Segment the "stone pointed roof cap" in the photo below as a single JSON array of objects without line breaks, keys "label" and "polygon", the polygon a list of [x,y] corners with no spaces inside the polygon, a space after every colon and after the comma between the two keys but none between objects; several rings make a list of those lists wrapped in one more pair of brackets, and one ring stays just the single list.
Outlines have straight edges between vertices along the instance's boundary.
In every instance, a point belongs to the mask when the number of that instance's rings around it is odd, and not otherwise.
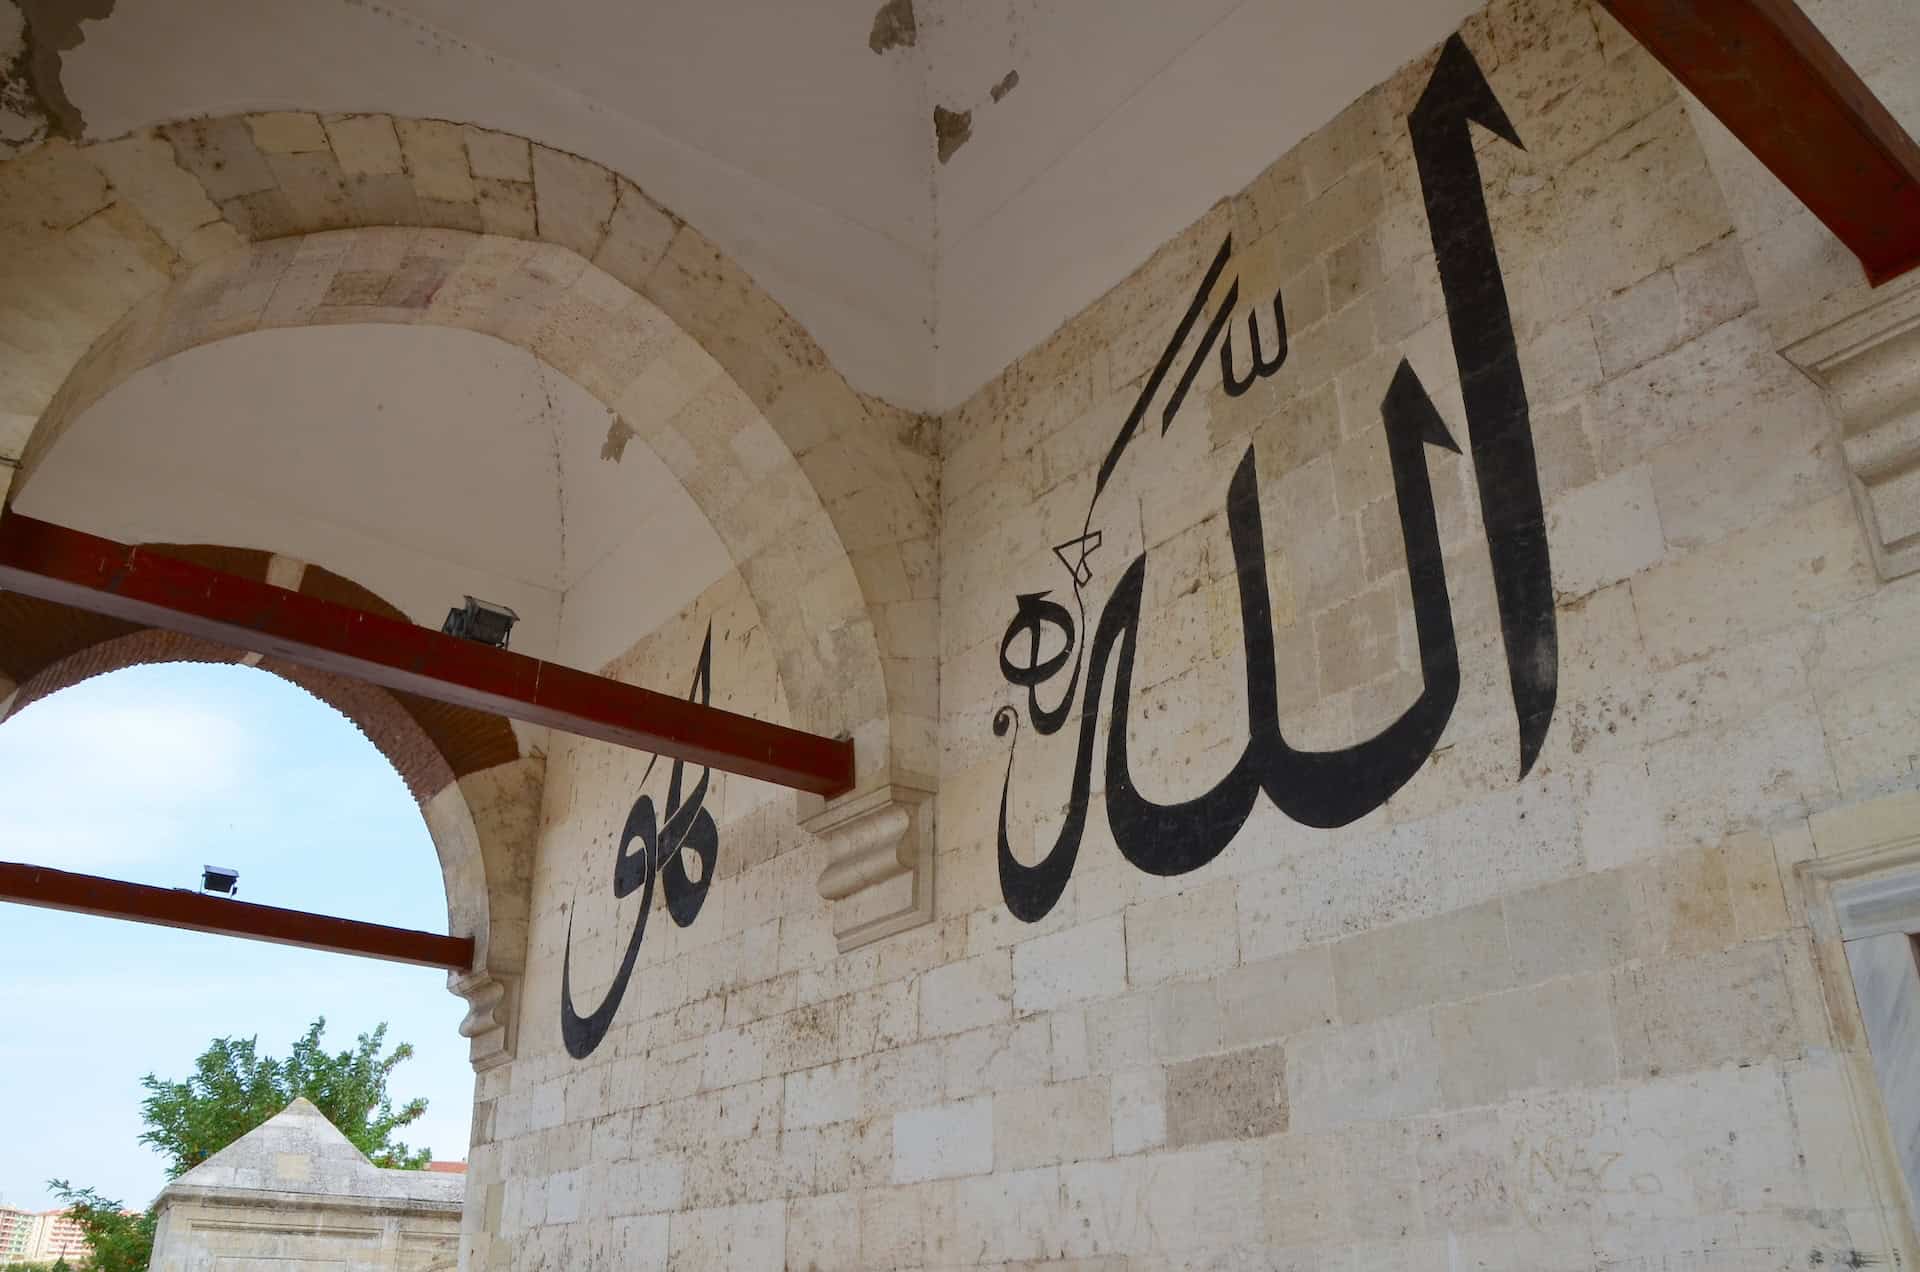
[{"label": "stone pointed roof cap", "polygon": [[341,1204],[396,1210],[459,1210],[464,1199],[464,1175],[377,1168],[308,1100],[298,1097],[281,1112],[173,1181],[160,1193],[159,1204],[190,1198],[203,1201],[269,1199],[312,1205]]}]

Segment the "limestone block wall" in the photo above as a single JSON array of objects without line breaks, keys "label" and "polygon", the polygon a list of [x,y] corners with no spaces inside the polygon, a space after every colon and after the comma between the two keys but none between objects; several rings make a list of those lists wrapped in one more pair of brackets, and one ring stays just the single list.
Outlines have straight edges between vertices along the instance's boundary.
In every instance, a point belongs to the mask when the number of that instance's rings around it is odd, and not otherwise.
[{"label": "limestone block wall", "polygon": [[171,1206],[164,1222],[167,1244],[153,1266],[164,1272],[255,1267],[325,1270],[329,1272],[451,1272],[457,1265],[458,1214],[421,1210],[415,1213],[379,1213],[373,1205],[328,1207],[285,1202],[248,1204],[185,1202]]},{"label": "limestone block wall", "polygon": [[[1816,951],[1796,865],[1820,855],[1818,821],[1912,784],[1920,720],[1919,585],[1876,576],[1823,392],[1784,359],[1757,302],[1749,255],[1688,111],[1664,71],[1582,0],[1500,0],[1231,196],[941,424],[939,579],[940,754],[934,923],[839,955],[792,801],[716,775],[702,796],[719,851],[699,915],[677,926],[664,875],[605,1032],[573,1020],[611,995],[652,875],[632,863],[640,795],[671,835],[667,767],[584,743],[550,755],[518,1058],[479,1080],[464,1260],[476,1268],[1679,1269],[1894,1265],[1915,1257],[1844,976]],[[711,622],[713,702],[782,720],[783,690],[745,599],[724,581],[620,664],[642,684],[689,680]]]},{"label": "limestone block wall", "polygon": [[[794,1015],[799,966],[826,962],[835,948],[829,915],[816,890],[823,849],[797,828],[793,795],[776,787],[557,734],[547,761],[517,1059],[478,1077],[464,1244],[468,1267],[621,1267],[666,1251],[668,1214],[689,1197],[723,1201],[751,1194],[762,1175],[734,1176],[743,1139],[764,1134],[763,1149],[778,1145],[779,1076],[729,1095],[724,1129],[708,1134],[714,1087],[701,1081],[707,1053],[746,1048],[742,1034],[751,1028],[756,1054],[779,1032],[800,1061],[834,1046],[836,1014]],[[600,672],[771,722],[792,721],[764,620],[738,571],[711,586],[684,611]],[[731,1088],[762,1062],[742,1054],[720,1084]],[[684,927],[675,918],[686,898],[698,896]]]}]

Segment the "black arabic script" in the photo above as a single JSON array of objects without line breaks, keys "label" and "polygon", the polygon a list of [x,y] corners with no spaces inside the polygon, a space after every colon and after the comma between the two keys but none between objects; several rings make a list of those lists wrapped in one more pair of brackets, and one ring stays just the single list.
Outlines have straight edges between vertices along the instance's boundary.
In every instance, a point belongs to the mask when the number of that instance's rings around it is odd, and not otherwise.
[{"label": "black arabic script", "polygon": [[[610,987],[598,1007],[583,1016],[575,1007],[571,986],[572,916],[570,912],[562,972],[561,1029],[565,1049],[576,1059],[584,1059],[598,1047],[612,1025],[634,970],[651,909],[656,878],[660,880],[668,913],[676,926],[687,927],[697,918],[712,884],[718,851],[718,829],[705,804],[712,771],[703,767],[698,781],[683,795],[684,761],[671,762],[665,808],[658,816],[652,795],[642,793],[631,806],[617,846],[613,872],[613,895],[620,900],[642,890],[640,905],[625,951]],[[710,706],[711,688],[711,628],[709,624],[688,698]],[[639,784],[644,787],[659,760],[651,758]],[[697,860],[697,874],[689,869],[687,855]]]},{"label": "black arabic script", "polygon": [[[1073,870],[1089,813],[1101,697],[1111,679],[1105,762],[1105,810],[1118,849],[1133,866],[1155,875],[1178,875],[1206,865],[1233,841],[1262,795],[1295,821],[1321,829],[1346,825],[1385,803],[1426,763],[1453,713],[1461,675],[1426,450],[1460,451],[1412,366],[1401,360],[1379,408],[1407,563],[1423,687],[1412,703],[1379,734],[1346,748],[1310,752],[1290,745],[1279,724],[1274,641],[1255,455],[1249,445],[1229,484],[1225,510],[1235,569],[1245,657],[1248,742],[1229,772],[1202,796],[1168,804],[1146,798],[1133,781],[1127,730],[1147,559],[1142,552],[1121,572],[1088,639],[1085,593],[1102,536],[1094,523],[1101,496],[1200,322],[1233,254],[1230,234],[1218,250],[1166,348],[1100,466],[1081,535],[1053,549],[1071,579],[1072,608],[1043,591],[1019,595],[999,650],[1003,678],[1026,695],[1025,723],[1042,736],[1060,732],[1083,702],[1064,825],[1034,865],[1020,863],[1010,848],[1007,823],[1022,711],[1007,705],[994,715],[995,735],[1013,735],[1000,805],[998,864],[1003,896],[1015,917],[1036,922],[1056,905]],[[1469,125],[1478,124],[1518,148],[1520,141],[1470,52],[1456,35],[1448,41],[1409,122],[1462,391],[1518,725],[1521,778],[1531,770],[1544,742],[1557,692],[1557,641],[1549,559],[1526,389]],[[1161,433],[1169,431],[1207,356],[1218,345],[1224,392],[1236,397],[1284,366],[1289,344],[1282,296],[1273,298],[1269,352],[1257,307],[1248,320],[1250,358],[1244,375],[1235,366],[1230,325],[1239,303],[1239,281],[1230,283],[1160,411]]]}]

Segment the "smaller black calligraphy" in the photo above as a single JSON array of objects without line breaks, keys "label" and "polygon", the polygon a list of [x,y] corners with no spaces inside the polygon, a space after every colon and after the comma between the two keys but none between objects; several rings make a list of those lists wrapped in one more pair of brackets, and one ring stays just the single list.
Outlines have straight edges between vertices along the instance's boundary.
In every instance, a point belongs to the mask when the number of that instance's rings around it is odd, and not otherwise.
[{"label": "smaller black calligraphy", "polygon": [[[691,790],[683,790],[686,763],[675,759],[671,764],[665,806],[657,815],[653,796],[643,793],[632,804],[616,848],[612,889],[617,900],[642,891],[638,913],[615,977],[598,1007],[583,1016],[575,1007],[571,988],[572,917],[570,913],[562,971],[561,1033],[568,1054],[583,1060],[599,1046],[613,1023],[632,976],[650,913],[656,878],[660,881],[668,914],[677,926],[688,927],[698,916],[713,882],[718,852],[718,828],[705,804],[712,772],[705,767]],[[688,699],[710,706],[712,632],[709,624]],[[658,756],[650,760],[639,782],[643,788],[658,763]],[[688,853],[698,861],[697,877],[688,867]]]}]

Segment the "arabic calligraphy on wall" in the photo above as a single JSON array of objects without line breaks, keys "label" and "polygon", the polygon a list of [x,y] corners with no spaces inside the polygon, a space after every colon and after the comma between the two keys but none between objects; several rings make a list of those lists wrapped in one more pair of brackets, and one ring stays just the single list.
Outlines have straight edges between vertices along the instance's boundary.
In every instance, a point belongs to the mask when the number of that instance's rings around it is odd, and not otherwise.
[{"label": "arabic calligraphy on wall", "polygon": [[[698,917],[713,882],[719,847],[717,824],[705,805],[712,771],[704,767],[690,790],[684,789],[685,763],[675,759],[670,765],[664,808],[657,813],[652,794],[641,793],[632,804],[616,847],[612,881],[615,899],[624,899],[639,890],[642,894],[634,925],[612,983],[598,1006],[584,1015],[575,1006],[571,982],[573,918],[570,912],[562,972],[560,1032],[567,1052],[576,1059],[585,1059],[599,1046],[613,1023],[633,973],[652,906],[656,879],[661,885],[668,914],[676,926],[687,927]],[[710,706],[712,630],[709,624],[688,698]],[[648,762],[639,784],[644,790],[659,761],[657,756]]]},{"label": "arabic calligraphy on wall", "polygon": [[[1037,922],[1057,904],[1071,876],[1088,817],[1097,729],[1111,670],[1104,806],[1116,844],[1132,866],[1156,875],[1178,875],[1206,865],[1232,842],[1263,795],[1289,817],[1319,829],[1346,825],[1382,805],[1426,764],[1459,698],[1461,674],[1426,450],[1460,451],[1412,366],[1401,360],[1379,408],[1408,570],[1423,687],[1413,702],[1377,735],[1343,749],[1307,752],[1290,745],[1279,724],[1274,641],[1255,455],[1249,444],[1229,484],[1225,510],[1238,590],[1246,670],[1247,745],[1226,776],[1199,797],[1164,805],[1142,796],[1133,779],[1126,736],[1147,554],[1139,554],[1121,571],[1092,629],[1089,653],[1086,593],[1103,536],[1096,523],[1101,497],[1203,317],[1234,253],[1228,235],[1099,468],[1081,535],[1053,549],[1070,580],[1071,605],[1044,591],[1018,595],[998,653],[1002,677],[1025,696],[1024,724],[1043,736],[1059,732],[1083,704],[1065,820],[1051,847],[1031,867],[1014,858],[1006,824],[1023,712],[1011,705],[995,713],[994,732],[1011,738],[999,814],[998,863],[1003,897],[1016,918]],[[1521,142],[1469,50],[1456,35],[1447,44],[1408,122],[1460,380],[1518,727],[1520,777],[1524,779],[1541,752],[1557,699],[1558,651],[1548,548],[1527,396],[1509,306],[1469,126],[1478,124],[1517,148]],[[1206,359],[1217,345],[1224,392],[1237,397],[1285,365],[1288,343],[1283,296],[1272,298],[1272,331],[1264,333],[1258,304],[1248,320],[1249,366],[1236,368],[1231,321],[1241,302],[1237,278],[1229,284],[1160,409],[1161,433],[1168,432]]]}]

